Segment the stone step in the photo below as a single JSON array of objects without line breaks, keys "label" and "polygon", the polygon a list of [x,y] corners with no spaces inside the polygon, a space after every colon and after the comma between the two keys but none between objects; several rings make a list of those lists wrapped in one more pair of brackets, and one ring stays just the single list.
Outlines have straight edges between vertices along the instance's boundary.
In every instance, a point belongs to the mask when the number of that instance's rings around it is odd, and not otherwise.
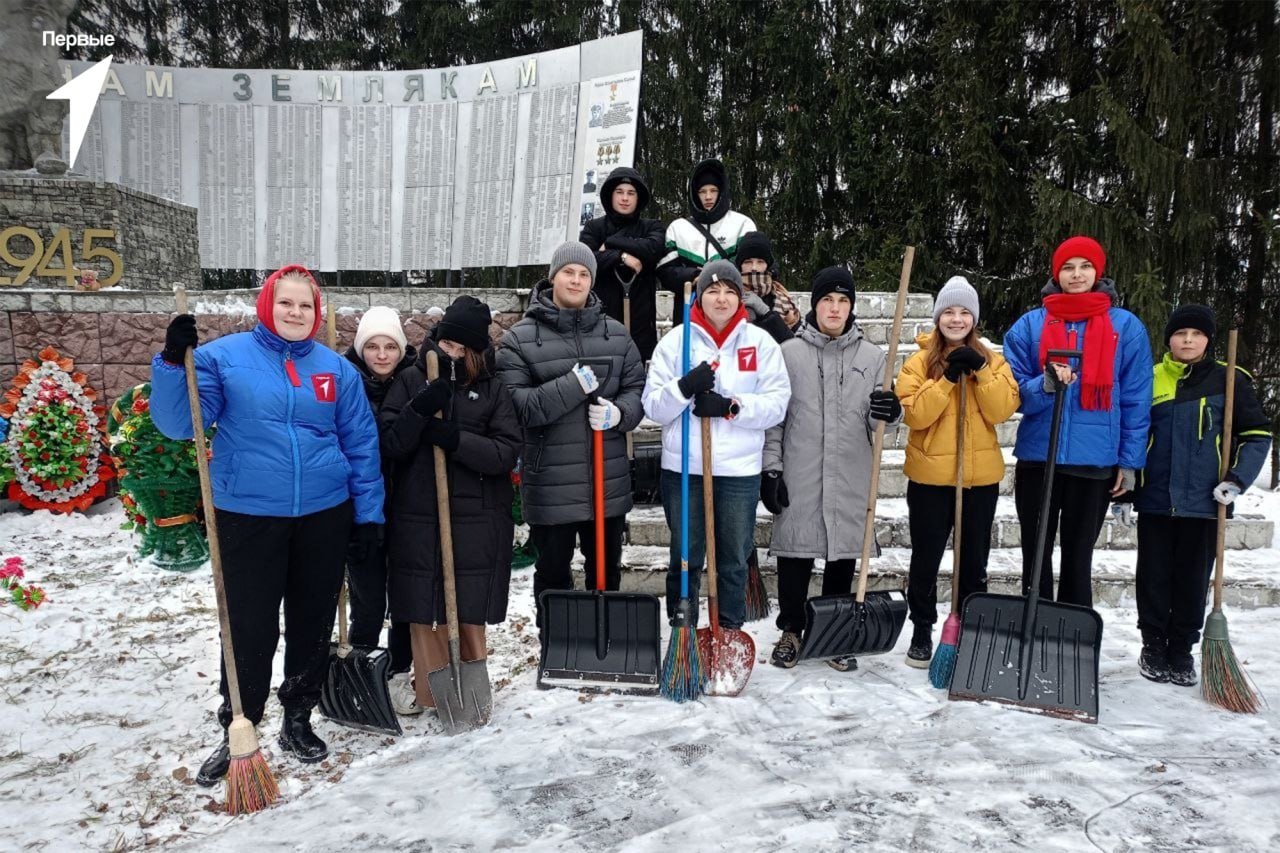
[{"label": "stone step", "polygon": [[[911,548],[911,543],[905,498],[878,500],[878,517],[876,523],[876,539],[881,548]],[[660,506],[637,506],[629,515],[625,544],[643,546],[667,546],[671,538]],[[1255,515],[1241,515],[1230,521],[1226,533],[1226,549],[1249,550],[1270,548],[1274,538],[1274,521]],[[998,504],[996,518],[992,528],[991,544],[994,549],[1015,549],[1021,547],[1022,533],[1011,498],[1003,497]],[[1127,529],[1117,524],[1109,515],[1095,544],[1097,550],[1131,550],[1136,548],[1136,529]],[[760,506],[758,512],[754,538],[758,547],[767,548],[771,539],[772,516]]]},{"label": "stone step", "polygon": [[[628,546],[623,549],[621,590],[665,595],[667,548]],[[1280,589],[1272,575],[1233,565],[1224,582],[1224,606],[1229,609],[1249,609],[1280,606]],[[1131,608],[1136,597],[1132,564],[1117,565],[1096,564],[1092,579],[1095,605]],[[907,549],[888,548],[874,559],[868,578],[868,589],[872,591],[905,590],[911,554]],[[988,591],[995,593],[1017,595],[1021,593],[1021,556],[1018,550],[992,551],[988,566]],[[777,583],[776,564],[764,549],[759,554],[762,579],[773,601],[770,625],[777,612]],[[943,556],[938,578],[938,600],[944,607],[951,593],[951,554]],[[809,596],[821,595],[822,571],[819,562],[810,584]],[[582,563],[579,556],[574,567],[575,574],[582,574]],[[701,591],[705,598],[706,586],[703,582]]]}]

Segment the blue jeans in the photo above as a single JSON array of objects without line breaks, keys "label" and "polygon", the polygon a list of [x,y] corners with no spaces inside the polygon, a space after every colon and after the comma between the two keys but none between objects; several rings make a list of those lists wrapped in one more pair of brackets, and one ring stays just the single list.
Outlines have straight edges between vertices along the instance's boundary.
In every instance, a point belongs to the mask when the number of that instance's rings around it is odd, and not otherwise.
[{"label": "blue jeans", "polygon": [[[760,475],[742,477],[713,477],[715,544],[719,622],[722,628],[741,628],[746,618],[745,594],[748,558],[751,548],[759,490]],[[671,537],[669,567],[666,585],[668,618],[674,618],[680,599],[681,577],[681,474],[663,469],[661,476],[662,502]],[[693,615],[696,621],[699,587],[705,551],[705,536],[703,518],[702,476],[690,474],[689,551],[689,597],[694,604]]]}]

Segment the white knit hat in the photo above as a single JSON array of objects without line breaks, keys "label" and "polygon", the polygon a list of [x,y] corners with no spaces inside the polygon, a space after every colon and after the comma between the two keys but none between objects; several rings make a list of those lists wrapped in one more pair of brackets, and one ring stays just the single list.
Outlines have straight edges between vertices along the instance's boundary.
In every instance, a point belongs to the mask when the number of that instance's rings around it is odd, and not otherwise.
[{"label": "white knit hat", "polygon": [[407,341],[397,310],[387,306],[373,306],[364,313],[359,323],[354,342],[354,346],[357,354],[362,354],[365,343],[375,336],[384,335],[394,340],[399,347],[402,354],[406,351]]},{"label": "white knit hat", "polygon": [[953,307],[961,307],[966,309],[972,314],[975,327],[980,317],[978,293],[964,276],[953,276],[943,286],[936,297],[933,313],[933,317],[935,324],[946,309]]}]

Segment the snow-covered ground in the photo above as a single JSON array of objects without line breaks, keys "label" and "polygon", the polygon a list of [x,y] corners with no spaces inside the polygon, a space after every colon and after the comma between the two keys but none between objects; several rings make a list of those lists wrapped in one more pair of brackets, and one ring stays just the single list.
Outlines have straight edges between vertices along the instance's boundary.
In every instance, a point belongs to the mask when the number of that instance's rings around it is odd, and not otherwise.
[{"label": "snow-covered ground", "polygon": [[[5,724],[0,733],[0,849],[122,849],[185,843],[197,849],[341,851],[528,848],[550,850],[843,850],[859,845],[888,850],[1180,850],[1192,848],[1269,851],[1280,848],[1280,733],[1273,709],[1256,716],[1235,716],[1205,704],[1197,691],[1149,683],[1136,673],[1138,641],[1132,609],[1104,608],[1101,721],[1092,727],[1003,708],[952,702],[901,661],[906,644],[843,675],[818,662],[784,672],[764,663],[777,633],[768,620],[748,626],[757,643],[757,666],[744,695],[679,705],[653,698],[536,690],[530,571],[515,573],[510,620],[491,634],[495,711],[490,727],[461,737],[444,737],[434,719],[409,719],[405,737],[391,739],[317,722],[332,748],[330,761],[306,768],[274,747],[280,714],[272,700],[261,738],[283,792],[282,803],[260,814],[231,819],[220,810],[222,790],[196,787],[192,777],[215,740],[217,653],[213,592],[207,571],[178,576],[134,561],[131,535],[118,530],[119,508],[113,500],[82,517],[0,513],[0,550],[26,558],[28,577],[46,588],[51,601],[33,614],[0,608],[0,682]],[[1280,697],[1280,621],[1272,608],[1228,613],[1236,648],[1262,692]]]}]

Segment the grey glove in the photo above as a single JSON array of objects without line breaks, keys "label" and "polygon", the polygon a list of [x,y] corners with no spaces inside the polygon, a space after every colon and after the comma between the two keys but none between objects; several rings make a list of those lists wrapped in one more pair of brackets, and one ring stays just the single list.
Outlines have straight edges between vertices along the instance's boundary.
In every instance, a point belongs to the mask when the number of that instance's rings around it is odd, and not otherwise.
[{"label": "grey glove", "polygon": [[761,297],[752,291],[746,291],[742,301],[747,311],[748,315],[749,321],[754,322],[760,318],[768,314],[771,310]]},{"label": "grey glove", "polygon": [[1129,468],[1119,468],[1120,488],[1122,492],[1132,492],[1136,487],[1136,473],[1135,469]]}]

